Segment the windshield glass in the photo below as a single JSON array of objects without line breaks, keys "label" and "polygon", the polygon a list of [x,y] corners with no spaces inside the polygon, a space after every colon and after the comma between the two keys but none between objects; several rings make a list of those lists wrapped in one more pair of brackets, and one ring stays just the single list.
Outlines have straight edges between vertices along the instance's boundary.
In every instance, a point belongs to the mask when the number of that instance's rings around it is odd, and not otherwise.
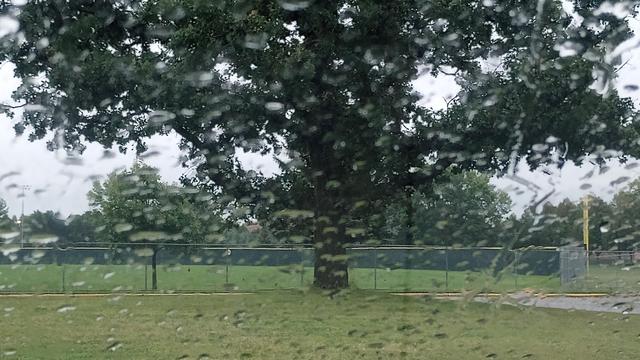
[{"label": "windshield glass", "polygon": [[640,214],[639,25],[637,1],[542,0],[538,1],[474,0],[236,0],[0,1],[0,316],[0,357],[28,359],[148,358],[205,359],[558,358],[637,359],[640,300]]}]

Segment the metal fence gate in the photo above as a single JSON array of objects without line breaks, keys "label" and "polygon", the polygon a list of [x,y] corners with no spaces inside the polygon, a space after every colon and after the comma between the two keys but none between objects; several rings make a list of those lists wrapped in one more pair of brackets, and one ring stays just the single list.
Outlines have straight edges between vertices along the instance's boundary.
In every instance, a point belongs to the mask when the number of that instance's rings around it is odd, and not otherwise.
[{"label": "metal fence gate", "polygon": [[559,248],[560,254],[560,278],[562,286],[566,286],[574,283],[580,280],[584,280],[587,272],[587,257],[586,250],[579,246],[570,245]]}]

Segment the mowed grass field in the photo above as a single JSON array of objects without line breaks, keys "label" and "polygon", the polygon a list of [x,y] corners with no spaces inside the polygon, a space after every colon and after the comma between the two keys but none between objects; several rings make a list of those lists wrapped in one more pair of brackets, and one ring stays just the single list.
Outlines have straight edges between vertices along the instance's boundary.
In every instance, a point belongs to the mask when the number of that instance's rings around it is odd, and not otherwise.
[{"label": "mowed grass field", "polygon": [[[393,270],[361,268],[350,269],[350,282],[353,289],[370,289],[394,291],[432,291],[436,292],[463,291],[511,292],[526,289],[531,289],[548,292],[566,291],[585,292],[615,292],[640,293],[640,268],[591,266],[587,279],[562,287],[558,276],[515,275],[509,272],[495,274],[488,272],[421,270],[397,269]],[[151,266],[136,265],[2,265],[0,269],[0,293],[15,292],[63,292],[70,293],[93,292],[127,292],[150,291],[152,286]],[[301,272],[301,267],[245,266],[203,265],[190,266],[158,266],[158,291],[202,291],[206,292],[225,291],[249,291],[283,289],[304,289],[311,285],[313,278],[313,268],[306,268]]]},{"label": "mowed grass field", "polygon": [[[0,292],[87,292],[142,291],[151,289],[151,267],[142,265],[0,265]],[[478,290],[504,292],[527,288],[554,290],[559,288],[560,284],[558,277],[528,275],[496,274],[481,272],[444,271],[432,270],[379,269],[357,268],[350,270],[350,284],[355,289],[369,289],[403,291],[447,291]],[[281,289],[297,289],[309,287],[313,280],[313,268],[306,268],[301,272],[301,267],[245,266],[203,265],[194,266],[159,266],[157,271],[159,291],[247,291]]]},{"label": "mowed grass field", "polygon": [[16,359],[447,359],[638,359],[640,348],[640,316],[489,305],[459,301],[442,301],[357,290],[331,297],[316,291],[276,291],[253,294],[169,295],[141,295],[0,297],[0,310],[3,316],[0,328],[0,357]]}]

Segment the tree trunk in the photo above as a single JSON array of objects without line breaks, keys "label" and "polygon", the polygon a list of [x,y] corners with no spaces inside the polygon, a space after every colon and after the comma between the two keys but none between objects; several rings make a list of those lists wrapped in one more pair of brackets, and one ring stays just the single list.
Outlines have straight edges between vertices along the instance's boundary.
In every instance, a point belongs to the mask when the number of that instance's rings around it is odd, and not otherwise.
[{"label": "tree trunk", "polygon": [[153,246],[153,252],[151,260],[152,272],[152,290],[156,290],[158,289],[157,282],[157,258],[158,248],[157,246]]},{"label": "tree trunk", "polygon": [[348,277],[348,262],[346,251],[348,243],[344,221],[345,214],[341,211],[339,193],[326,189],[324,181],[319,181],[315,193],[316,201],[314,235],[315,261],[314,268],[314,286],[323,289],[338,289],[347,288],[349,284]]},{"label": "tree trunk", "polygon": [[314,286],[323,289],[338,289],[347,288],[349,284],[348,275],[348,266],[344,226],[337,224],[326,224],[316,225],[315,232],[315,253],[314,276]]},{"label": "tree trunk", "polygon": [[415,210],[413,204],[413,196],[414,194],[413,187],[407,187],[404,192],[406,208],[405,210],[406,216],[406,222],[405,227],[406,235],[404,241],[406,245],[413,245],[415,242],[414,235],[414,231],[415,223],[414,225]]}]

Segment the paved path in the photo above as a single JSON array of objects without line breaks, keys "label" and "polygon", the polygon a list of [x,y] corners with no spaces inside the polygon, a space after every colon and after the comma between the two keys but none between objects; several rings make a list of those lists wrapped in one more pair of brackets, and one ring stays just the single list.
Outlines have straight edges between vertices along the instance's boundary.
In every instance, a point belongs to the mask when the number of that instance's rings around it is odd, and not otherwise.
[{"label": "paved path", "polygon": [[525,306],[531,306],[545,308],[551,308],[573,310],[580,310],[600,312],[609,312],[625,314],[640,314],[640,296],[603,296],[591,297],[555,296],[542,296],[524,293],[517,293],[508,296],[506,299],[480,298],[476,298],[477,301],[485,302],[500,301]]},{"label": "paved path", "polygon": [[[479,295],[471,297],[474,301],[485,303],[492,303],[499,302],[503,304],[510,304],[516,306],[530,306],[544,308],[551,308],[571,310],[579,310],[599,312],[608,312],[624,314],[640,314],[640,295],[623,295],[613,296],[601,294],[538,294],[527,292],[519,292],[511,294],[503,295],[499,294]],[[246,295],[255,293],[239,293],[232,292],[228,293],[138,293],[124,294],[110,293],[88,294],[0,294],[0,297],[103,297],[119,295],[130,296],[223,296]],[[420,293],[395,293],[395,295],[408,296],[432,296],[437,299],[458,300],[471,298],[460,293],[439,294]]]},{"label": "paved path", "polygon": [[556,295],[541,295],[521,292],[498,297],[478,296],[474,298],[474,301],[486,303],[493,303],[497,302],[519,306],[530,306],[543,308],[605,312],[609,312],[623,314],[640,314],[640,296],[629,295],[623,296],[613,296],[603,295],[594,296]]},{"label": "paved path", "polygon": [[538,294],[530,292],[519,292],[511,294],[489,294],[475,295],[456,293],[436,294],[438,293],[395,293],[395,295],[406,296],[431,296],[437,299],[450,300],[460,300],[473,301],[485,303],[494,303],[498,302],[504,304],[518,306],[529,306],[543,308],[550,308],[572,310],[577,310],[599,312],[607,312],[625,314],[640,314],[640,295],[619,295],[595,294]]}]

